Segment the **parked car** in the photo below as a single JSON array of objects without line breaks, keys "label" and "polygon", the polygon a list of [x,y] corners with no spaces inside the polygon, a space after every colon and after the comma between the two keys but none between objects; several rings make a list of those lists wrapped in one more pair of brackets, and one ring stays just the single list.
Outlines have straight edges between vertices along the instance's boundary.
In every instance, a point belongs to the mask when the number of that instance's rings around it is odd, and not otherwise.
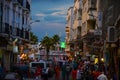
[{"label": "parked car", "polygon": [[[54,73],[53,72],[54,70],[53,66],[52,68],[49,68],[52,63],[48,62],[48,61],[41,60],[39,62],[30,62],[29,67],[30,67],[30,72],[34,74],[37,67],[37,66],[40,66],[42,68],[42,73],[41,73],[41,76],[42,78],[47,75],[50,74],[50,77],[52,77]],[[48,69],[50,69],[48,70]],[[53,68],[53,69],[52,68]]]},{"label": "parked car", "polygon": [[43,69],[41,70],[46,69],[47,65],[46,62],[41,60],[42,61],[36,62],[30,62],[29,66],[30,70],[30,72],[35,73],[35,71],[37,67],[38,66],[39,66]]}]

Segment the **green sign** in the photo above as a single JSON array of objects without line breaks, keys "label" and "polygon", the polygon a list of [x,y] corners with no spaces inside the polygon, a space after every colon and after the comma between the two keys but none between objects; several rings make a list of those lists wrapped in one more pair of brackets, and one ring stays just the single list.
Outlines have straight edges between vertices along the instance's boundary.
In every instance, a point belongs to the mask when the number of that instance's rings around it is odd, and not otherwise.
[{"label": "green sign", "polygon": [[66,43],[64,42],[60,42],[60,46],[61,48],[65,48],[66,47]]}]

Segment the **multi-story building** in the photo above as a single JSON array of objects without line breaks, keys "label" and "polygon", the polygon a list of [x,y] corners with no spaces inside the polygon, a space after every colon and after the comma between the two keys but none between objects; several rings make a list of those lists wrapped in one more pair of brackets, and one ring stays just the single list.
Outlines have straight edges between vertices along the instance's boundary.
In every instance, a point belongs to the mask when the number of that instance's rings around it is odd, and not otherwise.
[{"label": "multi-story building", "polygon": [[[77,5],[78,5],[80,0],[74,0],[74,21],[73,26],[74,34],[74,40],[71,40],[75,43],[73,47],[74,47],[74,51],[76,49],[75,46],[76,48],[79,44],[76,43],[78,39],[77,40],[78,35],[77,37],[78,33],[81,41],[82,39],[83,44],[83,46],[82,44],[84,56],[86,56],[90,54],[91,56],[94,55],[94,57],[98,58],[98,63],[102,64],[103,63],[99,60],[102,58],[104,58],[105,72],[108,73],[108,77],[109,79],[115,77],[119,80],[120,78],[120,9],[120,4],[119,6],[120,0],[82,0],[82,15],[81,14],[77,14],[80,9],[78,9]],[[79,20],[77,16],[82,16],[82,22],[82,26],[77,24],[81,24],[81,22],[78,22]],[[78,29],[79,27],[80,29],[80,30]]]},{"label": "multi-story building", "polygon": [[81,50],[82,52],[82,46],[81,35],[82,21],[82,0],[74,0],[74,21],[73,25],[74,33],[74,49],[75,55],[79,54],[80,52]]},{"label": "multi-story building", "polygon": [[82,20],[81,22],[82,16],[82,0],[74,0],[74,6],[73,7],[68,9],[67,20],[66,35],[66,40],[67,46],[66,50],[70,53],[71,53],[72,58],[73,57],[80,52],[81,49],[82,51],[82,45],[81,47],[82,44],[80,40],[82,39],[80,39],[81,37],[81,24]]},{"label": "multi-story building", "polygon": [[66,47],[65,51],[69,54],[71,54],[73,50],[72,51],[73,45],[72,47],[73,43],[73,41],[72,43],[74,35],[72,34],[74,34],[73,25],[73,16],[74,18],[73,13],[73,7],[70,7],[68,10],[67,15],[67,19],[66,17],[67,22],[66,27]]},{"label": "multi-story building", "polygon": [[96,14],[96,11],[97,13],[96,8],[96,0],[83,0],[83,4],[82,15],[82,25],[81,32],[81,36],[83,43],[83,48],[84,56],[91,56],[89,55],[93,54],[93,46],[92,45],[94,44],[92,44],[94,41],[94,33],[96,26],[97,28],[96,23],[96,16],[95,18]]},{"label": "multi-story building", "polygon": [[[29,38],[30,24],[29,26],[30,22],[30,2],[32,1],[28,0],[0,0],[0,62],[4,68],[5,67],[8,70],[10,70],[10,66],[18,60],[16,59],[18,54],[20,53],[17,51],[14,52],[13,49],[14,48],[18,49],[18,46],[20,50],[20,45],[21,47],[24,43],[29,42]],[[15,41],[15,45],[14,43]]]},{"label": "multi-story building", "polygon": [[103,31],[102,36],[103,40],[105,40],[105,50],[103,55],[105,59],[106,67],[107,69],[108,67],[109,78],[113,77],[113,75],[118,79],[116,80],[120,80],[120,4],[119,6],[120,0],[105,0],[107,1],[102,0],[98,0],[99,2],[99,10],[103,12],[102,29],[102,33]]}]

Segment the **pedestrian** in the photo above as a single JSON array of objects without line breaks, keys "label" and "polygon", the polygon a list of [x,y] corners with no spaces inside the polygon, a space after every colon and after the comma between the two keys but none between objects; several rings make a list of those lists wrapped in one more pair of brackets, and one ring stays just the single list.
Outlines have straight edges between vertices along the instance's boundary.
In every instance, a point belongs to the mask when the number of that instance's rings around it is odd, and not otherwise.
[{"label": "pedestrian", "polygon": [[59,80],[60,76],[60,66],[57,64],[55,67],[55,80]]},{"label": "pedestrian", "polygon": [[38,65],[36,69],[35,75],[36,77],[36,79],[40,79],[41,78],[42,68]]},{"label": "pedestrian", "polygon": [[69,64],[67,64],[66,67],[66,80],[71,80],[69,79],[71,72],[71,68]]},{"label": "pedestrian", "polygon": [[43,80],[48,80],[48,76],[49,68],[49,64],[48,67],[47,67],[43,77]]},{"label": "pedestrian", "polygon": [[101,74],[100,71],[96,70],[94,71],[93,72],[94,80],[97,80],[97,77]]},{"label": "pedestrian", "polygon": [[88,80],[94,80],[93,72],[90,70],[88,76]]},{"label": "pedestrian", "polygon": [[72,80],[76,80],[77,73],[77,69],[75,67],[72,71]]},{"label": "pedestrian", "polygon": [[102,73],[96,78],[99,80],[108,80],[106,74],[105,76],[104,71],[100,72]]},{"label": "pedestrian", "polygon": [[65,79],[66,73],[65,75],[66,71],[66,67],[64,62],[61,69],[62,69],[62,80],[66,80]]},{"label": "pedestrian", "polygon": [[0,78],[3,78],[5,73],[5,71],[3,67],[2,67],[0,63]]},{"label": "pedestrian", "polygon": [[79,65],[77,69],[76,80],[81,80],[81,72],[80,68],[81,68]]}]

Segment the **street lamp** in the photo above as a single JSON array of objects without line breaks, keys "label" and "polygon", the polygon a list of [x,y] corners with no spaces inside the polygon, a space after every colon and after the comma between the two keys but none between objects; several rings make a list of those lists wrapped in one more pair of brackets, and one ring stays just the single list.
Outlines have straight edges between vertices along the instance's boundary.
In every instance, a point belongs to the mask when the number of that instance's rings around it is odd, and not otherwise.
[{"label": "street lamp", "polygon": [[32,24],[36,22],[40,22],[40,20],[36,20],[29,23]]},{"label": "street lamp", "polygon": [[31,24],[35,23],[36,22],[40,22],[40,20],[35,20],[31,22],[30,22],[29,26],[29,30],[31,30]]}]

